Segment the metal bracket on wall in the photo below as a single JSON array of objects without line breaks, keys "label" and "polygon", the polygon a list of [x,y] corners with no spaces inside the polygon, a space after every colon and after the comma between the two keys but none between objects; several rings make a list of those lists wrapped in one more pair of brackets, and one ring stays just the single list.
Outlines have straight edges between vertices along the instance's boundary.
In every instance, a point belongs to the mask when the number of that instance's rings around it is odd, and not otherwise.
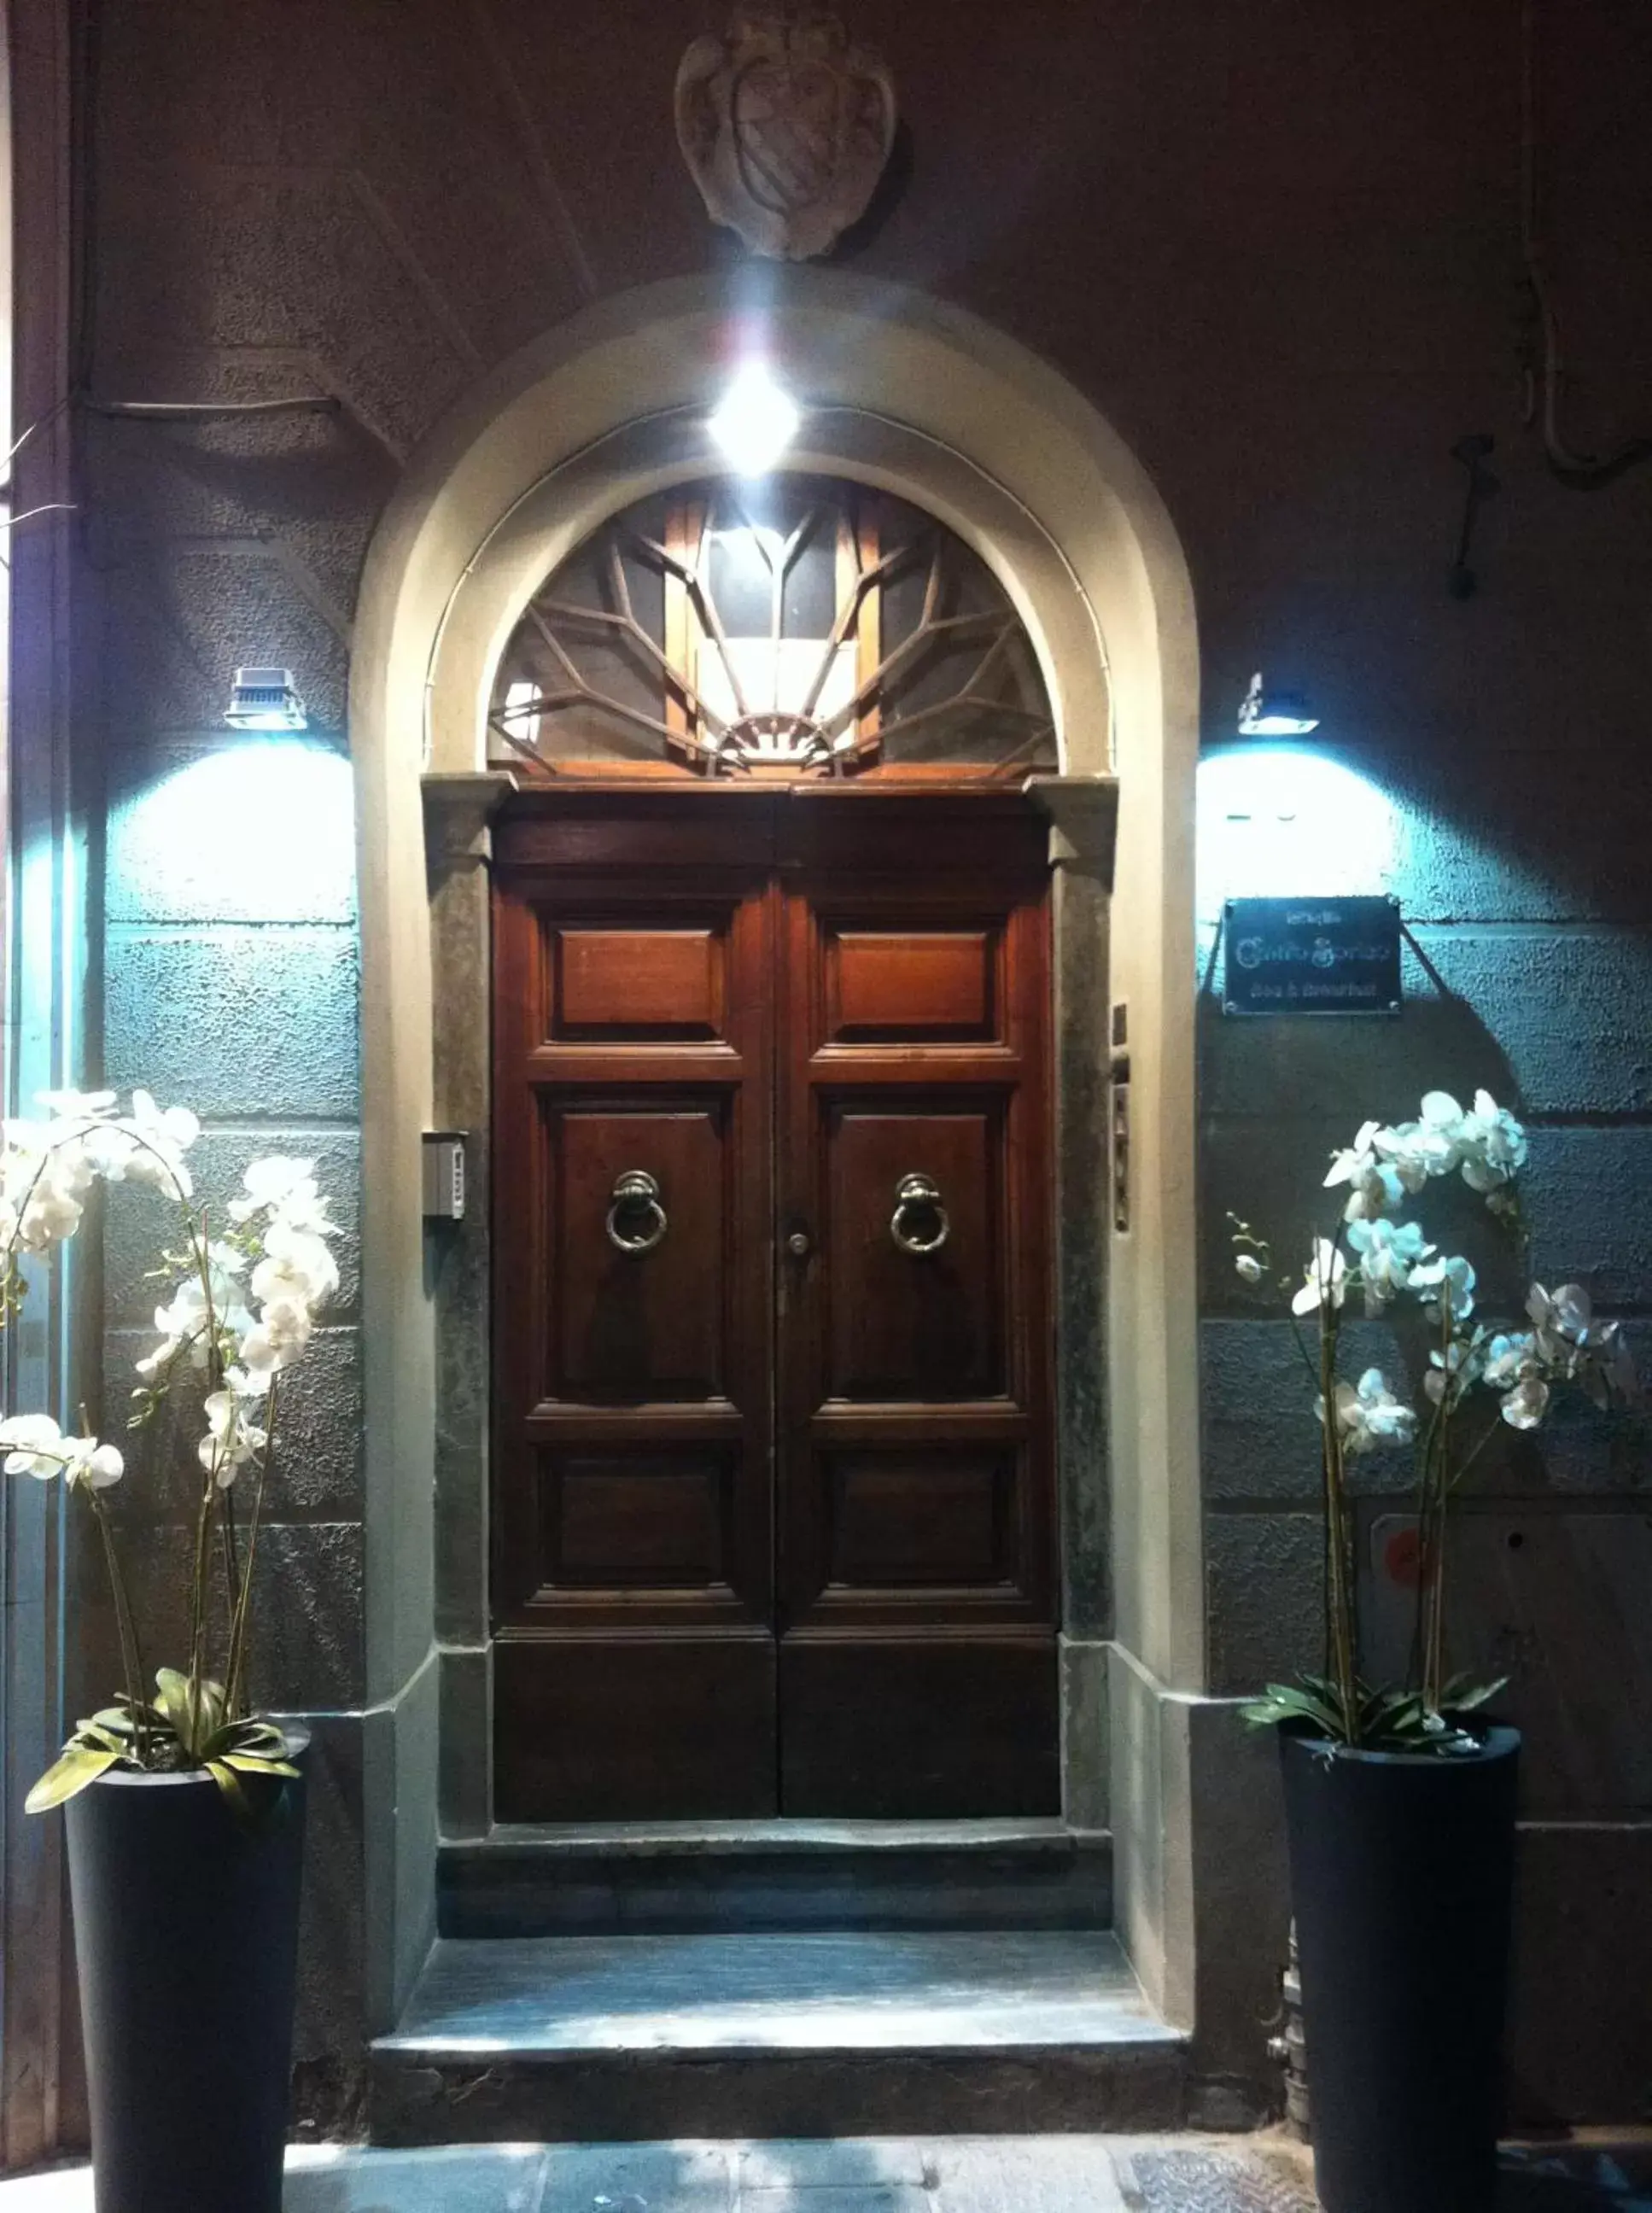
[{"label": "metal bracket on wall", "polygon": [[1109,1122],[1113,1226],[1116,1233],[1124,1234],[1130,1228],[1130,1066],[1128,1051],[1128,1003],[1119,1001],[1112,1005],[1110,1028],[1110,1102]]},{"label": "metal bracket on wall", "polygon": [[1484,466],[1485,459],[1495,448],[1495,438],[1490,434],[1473,434],[1457,440],[1451,450],[1453,459],[1461,464],[1466,472],[1464,504],[1453,563],[1448,574],[1448,588],[1453,597],[1463,600],[1472,596],[1478,587],[1478,576],[1468,562],[1479,506],[1501,489],[1499,482]]},{"label": "metal bracket on wall", "polygon": [[1127,1071],[1124,1076],[1114,1076],[1112,1090],[1112,1138],[1113,1223],[1115,1232],[1125,1233],[1130,1228],[1130,1089]]},{"label": "metal bracket on wall", "polygon": [[1113,1072],[1113,1227],[1121,1234],[1130,1228],[1130,1062]]}]

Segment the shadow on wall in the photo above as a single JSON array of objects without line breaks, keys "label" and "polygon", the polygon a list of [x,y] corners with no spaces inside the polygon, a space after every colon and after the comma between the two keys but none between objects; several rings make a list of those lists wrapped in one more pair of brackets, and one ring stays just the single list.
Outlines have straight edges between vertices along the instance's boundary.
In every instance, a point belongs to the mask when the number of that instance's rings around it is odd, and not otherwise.
[{"label": "shadow on wall", "polygon": [[[1223,903],[1233,897],[1295,895],[1319,899],[1405,891],[1408,823],[1389,795],[1347,762],[1307,747],[1253,745],[1210,753],[1199,769],[1198,892],[1200,978],[1198,1013],[1204,1312],[1257,1315],[1233,1272],[1227,1213],[1230,1209],[1275,1241],[1281,1260],[1294,1265],[1312,1229],[1326,1229],[1341,1208],[1321,1187],[1327,1158],[1370,1117],[1399,1121],[1415,1115],[1424,1091],[1442,1087],[1466,1098],[1483,1087],[1506,1101],[1517,1091],[1515,1072],[1476,1005],[1451,985],[1427,942],[1407,932],[1402,948],[1405,1004],[1401,1015],[1223,1016]],[[1429,1220],[1490,1274],[1487,1297],[1524,1295],[1506,1250],[1476,1200],[1455,1205],[1455,1186],[1429,1190]]]},{"label": "shadow on wall", "polygon": [[[1234,747],[1201,767],[1199,1077],[1204,1462],[1211,1508],[1211,1639],[1217,1687],[1243,1691],[1264,1675],[1316,1662],[1320,1578],[1312,1396],[1287,1322],[1248,1297],[1233,1271],[1228,1212],[1255,1225],[1289,1273],[1340,1210],[1321,1184],[1328,1156],[1369,1117],[1405,1119],[1436,1086],[1466,1100],[1481,1086],[1534,1120],[1525,1198],[1531,1242],[1523,1251],[1454,1179],[1430,1187],[1425,1216],[1431,1236],[1475,1264],[1481,1315],[1494,1326],[1519,1320],[1530,1276],[1588,1280],[1602,1307],[1632,1308],[1644,1295],[1644,1254],[1628,1191],[1646,1134],[1631,1119],[1645,1076],[1634,1009],[1652,995],[1652,946],[1640,931],[1557,931],[1544,924],[1408,924],[1400,1016],[1239,1018],[1221,1014],[1222,900],[1235,894],[1399,893],[1411,908],[1417,825],[1347,760],[1299,748]],[[1648,1564],[1652,1523],[1637,1513],[1586,1521],[1647,1483],[1648,1432],[1570,1404],[1533,1436],[1496,1429],[1468,1496],[1460,1593],[1466,1643],[1516,1680],[1510,1704],[1533,1732],[1527,1807],[1545,1814],[1652,1803],[1652,1770],[1629,1741],[1637,1699],[1616,1700],[1602,1686],[1652,1687],[1652,1640],[1629,1586]],[[1374,1456],[1358,1469],[1368,1504],[1363,1562],[1374,1666],[1382,1663],[1404,1608],[1385,1570],[1390,1539],[1400,1534],[1409,1472],[1405,1456]],[[1420,1404],[1423,1355],[1381,1325],[1354,1322],[1345,1348],[1350,1371],[1375,1363]],[[1631,1323],[1643,1363],[1652,1329]]]}]

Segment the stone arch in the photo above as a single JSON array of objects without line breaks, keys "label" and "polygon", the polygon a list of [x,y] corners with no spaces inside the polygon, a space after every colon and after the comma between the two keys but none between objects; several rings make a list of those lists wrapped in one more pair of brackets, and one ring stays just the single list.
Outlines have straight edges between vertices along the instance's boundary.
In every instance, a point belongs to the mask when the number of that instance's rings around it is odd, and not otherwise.
[{"label": "stone arch", "polygon": [[[1021,345],[960,309],[844,272],[805,268],[774,273],[759,308],[725,278],[677,279],[605,301],[509,359],[444,421],[416,455],[374,539],[361,594],[350,700],[358,820],[363,980],[363,1314],[366,1356],[369,1695],[394,1716],[381,1782],[393,1839],[369,1857],[369,1907],[386,1935],[379,1986],[387,2014],[422,1942],[417,1857],[434,1846],[436,1640],[449,1637],[437,1603],[430,1512],[437,1425],[432,1262],[421,1219],[418,1136],[435,1113],[432,1008],[443,948],[430,928],[422,792],[485,784],[485,712],[499,653],[534,583],[588,531],[632,498],[714,467],[703,426],[734,358],[754,333],[808,412],[796,466],[861,477],[931,510],[981,553],[1004,585],[1034,642],[1056,711],[1064,782],[1117,799],[1116,866],[1101,886],[1083,987],[1093,1000],[1125,1006],[1132,1118],[1130,1225],[1094,1257],[1106,1298],[1108,1482],[1096,1495],[1111,1525],[1111,1644],[1158,1691],[1198,1692],[1204,1677],[1194,1304],[1193,795],[1198,741],[1198,661],[1192,585],[1174,528],[1142,466],[1082,393]],[[1180,1972],[1137,1957],[1149,1986],[1177,2011]],[[1093,1163],[1106,1068],[1087,1086]],[[1144,1742],[1115,1737],[1114,1766],[1156,1757]],[[1139,1949],[1160,1945],[1162,1917],[1149,1905]]]},{"label": "stone arch", "polygon": [[[811,406],[803,436],[787,464],[808,472],[850,478],[897,494],[953,528],[992,569],[1029,633],[1054,710],[1063,766],[1069,773],[1110,774],[1113,762],[1106,646],[1092,608],[1054,540],[1015,496],[970,457],[905,424],[854,406]],[[436,644],[429,692],[428,759],[436,772],[467,772],[486,766],[485,712],[499,658],[527,600],[546,576],[609,516],[654,492],[720,472],[721,462],[706,433],[705,406],[696,404],[632,421],[550,471],[519,499],[479,552],[448,607]]]}]

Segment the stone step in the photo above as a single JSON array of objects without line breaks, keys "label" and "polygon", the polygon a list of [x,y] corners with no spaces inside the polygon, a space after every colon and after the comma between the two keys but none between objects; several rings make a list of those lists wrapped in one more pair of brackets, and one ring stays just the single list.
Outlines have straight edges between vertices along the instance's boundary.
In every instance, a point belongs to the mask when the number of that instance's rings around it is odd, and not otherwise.
[{"label": "stone step", "polygon": [[699,1824],[664,1823],[497,1831],[486,1839],[442,1847],[438,1889],[440,1934],[456,1938],[870,1930],[1106,1930],[1112,1923],[1112,1849],[1106,1835],[1074,1833],[1058,1820],[930,1822],[771,1821]]},{"label": "stone step", "polygon": [[396,2031],[372,2048],[369,2120],[374,2141],[388,2145],[533,2141],[1167,2129],[1180,2123],[1186,2102],[1186,2040],[1153,2015],[1113,1936],[1095,1931],[857,1931],[438,1941]]}]

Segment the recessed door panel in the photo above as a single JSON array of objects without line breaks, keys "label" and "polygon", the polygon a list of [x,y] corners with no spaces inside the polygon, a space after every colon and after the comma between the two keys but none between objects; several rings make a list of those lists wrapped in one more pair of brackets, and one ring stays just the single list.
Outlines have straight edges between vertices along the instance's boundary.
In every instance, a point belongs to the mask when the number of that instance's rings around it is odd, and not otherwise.
[{"label": "recessed door panel", "polygon": [[707,927],[663,928],[552,924],[551,929],[552,1020],[548,1034],[556,1039],[624,1040],[717,1038],[723,1032],[726,940],[720,930]]},{"label": "recessed door panel", "polygon": [[1017,1456],[1013,1449],[962,1454],[945,1447],[847,1450],[829,1456],[825,1489],[828,1521],[825,1552],[829,1592],[956,1589],[1013,1590],[1017,1587],[1022,1534],[1018,1503]]},{"label": "recessed door panel", "polygon": [[[550,1263],[553,1291],[552,1355],[546,1397],[576,1400],[692,1400],[726,1395],[729,1312],[729,1233],[735,1171],[731,1102],[584,1103],[542,1094],[552,1168],[547,1182]],[[652,1191],[626,1181],[646,1176]]]},{"label": "recessed door panel", "polygon": [[563,1454],[541,1478],[546,1585],[564,1589],[732,1591],[734,1494],[732,1455],[680,1448],[666,1453]]},{"label": "recessed door panel", "polygon": [[781,1650],[783,1796],[789,1812],[873,1819],[940,1819],[1059,1811],[1057,1676],[1050,1639],[1040,1635],[787,1639]]},{"label": "recessed door panel", "polygon": [[495,1816],[501,1822],[760,1818],[777,1811],[774,1769],[777,1714],[773,1640],[760,1630],[743,1637],[678,1637],[665,1645],[645,1636],[570,1638],[542,1645],[502,1638],[495,1650]]},{"label": "recessed door panel", "polygon": [[821,1291],[828,1319],[821,1399],[931,1400],[996,1396],[1004,1389],[1002,1258],[1002,1117],[994,1106],[884,1099],[838,1100],[823,1098],[826,1218],[822,1243]]},{"label": "recessed door panel", "polygon": [[966,930],[871,930],[846,927],[831,929],[826,940],[826,1036],[832,1042],[899,1043],[946,1039],[985,1041],[997,1035],[999,948],[995,933]]}]

